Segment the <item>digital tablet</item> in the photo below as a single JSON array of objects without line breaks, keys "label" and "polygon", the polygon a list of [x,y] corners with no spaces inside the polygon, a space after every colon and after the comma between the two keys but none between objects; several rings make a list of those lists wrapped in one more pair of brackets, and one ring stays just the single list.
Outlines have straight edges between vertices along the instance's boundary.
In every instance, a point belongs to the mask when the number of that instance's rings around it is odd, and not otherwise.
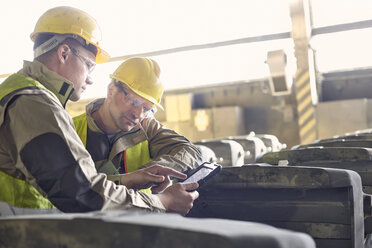
[{"label": "digital tablet", "polygon": [[215,175],[216,175],[221,171],[222,167],[221,165],[208,162],[205,162],[196,168],[189,176],[187,176],[189,177],[180,183],[188,183],[197,182],[199,185],[199,187]]}]

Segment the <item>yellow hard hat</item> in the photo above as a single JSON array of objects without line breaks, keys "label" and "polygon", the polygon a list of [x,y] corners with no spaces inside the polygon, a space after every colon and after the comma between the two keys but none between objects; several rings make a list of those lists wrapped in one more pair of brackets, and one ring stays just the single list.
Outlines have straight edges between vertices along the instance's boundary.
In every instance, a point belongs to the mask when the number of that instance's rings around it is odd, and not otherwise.
[{"label": "yellow hard hat", "polygon": [[115,71],[110,77],[125,84],[133,91],[140,96],[146,99],[154,104],[158,107],[162,109],[164,108],[160,105],[162,95],[164,90],[164,86],[159,79],[160,73],[160,68],[157,62],[151,59],[138,57],[134,57],[136,58],[131,58],[123,62]]},{"label": "yellow hard hat", "polygon": [[99,43],[101,40],[101,31],[95,19],[85,12],[81,10],[70,7],[63,6],[59,7],[53,8],[47,11],[41,16],[36,24],[34,31],[30,36],[34,42],[36,38],[40,33],[63,34],[72,34],[79,37],[83,38],[86,44],[85,45],[92,45],[97,48],[96,61],[98,63],[102,63],[108,60],[110,57],[107,52],[101,49]]}]

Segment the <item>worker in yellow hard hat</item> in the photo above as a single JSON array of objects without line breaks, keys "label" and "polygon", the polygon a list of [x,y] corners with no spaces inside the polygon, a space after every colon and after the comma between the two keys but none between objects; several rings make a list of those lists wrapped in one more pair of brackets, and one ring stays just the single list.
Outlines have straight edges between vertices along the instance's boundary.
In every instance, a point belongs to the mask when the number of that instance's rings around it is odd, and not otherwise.
[{"label": "worker in yellow hard hat", "polygon": [[[109,55],[100,48],[100,30],[95,20],[89,15],[81,10],[69,7],[56,7],[45,12],[40,18],[31,37],[34,42],[34,61],[25,61],[22,70],[8,77],[0,86],[0,216],[5,203],[5,213],[33,213],[41,210],[45,211],[82,212],[97,210],[128,209],[162,212],[167,211],[185,214],[191,209],[194,199],[198,197],[197,184],[176,184],[167,188],[169,175],[184,179],[186,175],[170,168],[157,165],[118,177],[116,182],[107,180],[106,174],[97,173],[94,162],[78,136],[71,118],[63,108],[69,99],[77,101],[87,85],[93,83],[90,75],[96,64],[107,60]],[[155,195],[134,191],[155,183],[157,185],[154,189],[163,193]]]},{"label": "worker in yellow hard hat", "polygon": [[75,126],[78,134],[95,161],[97,170],[106,174],[119,176],[124,173],[135,171],[144,166],[161,165],[184,172],[197,166],[201,159],[201,154],[198,148],[182,136],[160,124],[154,117],[157,108],[162,109],[161,103],[164,87],[160,80],[160,69],[158,63],[152,59],[139,57],[135,57],[124,61],[111,76],[112,80],[108,86],[107,97],[93,101],[86,106],[86,113],[74,118]]}]

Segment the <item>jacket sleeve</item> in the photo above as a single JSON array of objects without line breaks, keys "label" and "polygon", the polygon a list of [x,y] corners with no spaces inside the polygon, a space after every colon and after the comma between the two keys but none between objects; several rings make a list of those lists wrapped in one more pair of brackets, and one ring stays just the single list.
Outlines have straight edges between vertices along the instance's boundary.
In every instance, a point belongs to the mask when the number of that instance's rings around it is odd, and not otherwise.
[{"label": "jacket sleeve", "polygon": [[193,169],[201,163],[201,153],[199,149],[194,145],[185,137],[166,127],[159,122],[154,118],[146,118],[142,123],[142,127],[144,128],[149,140],[150,156],[154,159],[145,166],[157,164],[165,166],[170,167],[179,171],[184,172],[188,170]]},{"label": "jacket sleeve", "polygon": [[72,119],[57,101],[46,93],[42,95],[23,95],[17,98],[8,108],[8,119],[11,136],[18,152],[13,156],[20,156],[14,159],[19,162],[15,165],[24,173],[26,180],[32,184],[58,208],[65,212],[83,212],[95,210],[122,209],[128,208],[149,211],[164,212],[164,208],[158,197],[129,189],[124,186],[117,185],[107,179],[106,175],[97,173],[94,163],[75,131]]}]

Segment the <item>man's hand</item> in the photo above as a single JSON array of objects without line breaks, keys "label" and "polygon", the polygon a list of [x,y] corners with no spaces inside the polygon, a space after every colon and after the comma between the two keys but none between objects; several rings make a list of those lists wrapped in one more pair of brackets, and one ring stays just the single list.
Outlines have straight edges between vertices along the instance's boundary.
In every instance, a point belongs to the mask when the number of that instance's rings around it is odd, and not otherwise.
[{"label": "man's hand", "polygon": [[193,206],[194,200],[198,198],[199,194],[196,190],[199,186],[198,183],[177,183],[165,189],[163,193],[157,195],[167,210],[167,212],[172,212],[180,214],[184,216],[188,213]]},{"label": "man's hand", "polygon": [[170,183],[171,183],[170,176],[181,179],[185,179],[187,176],[182,173],[170,168],[158,165],[156,165],[146,168],[140,169],[136,171],[128,173],[122,175],[120,179],[121,184],[125,185],[127,188],[136,189],[144,189],[152,186],[152,192],[157,193],[162,191],[167,188]]}]

